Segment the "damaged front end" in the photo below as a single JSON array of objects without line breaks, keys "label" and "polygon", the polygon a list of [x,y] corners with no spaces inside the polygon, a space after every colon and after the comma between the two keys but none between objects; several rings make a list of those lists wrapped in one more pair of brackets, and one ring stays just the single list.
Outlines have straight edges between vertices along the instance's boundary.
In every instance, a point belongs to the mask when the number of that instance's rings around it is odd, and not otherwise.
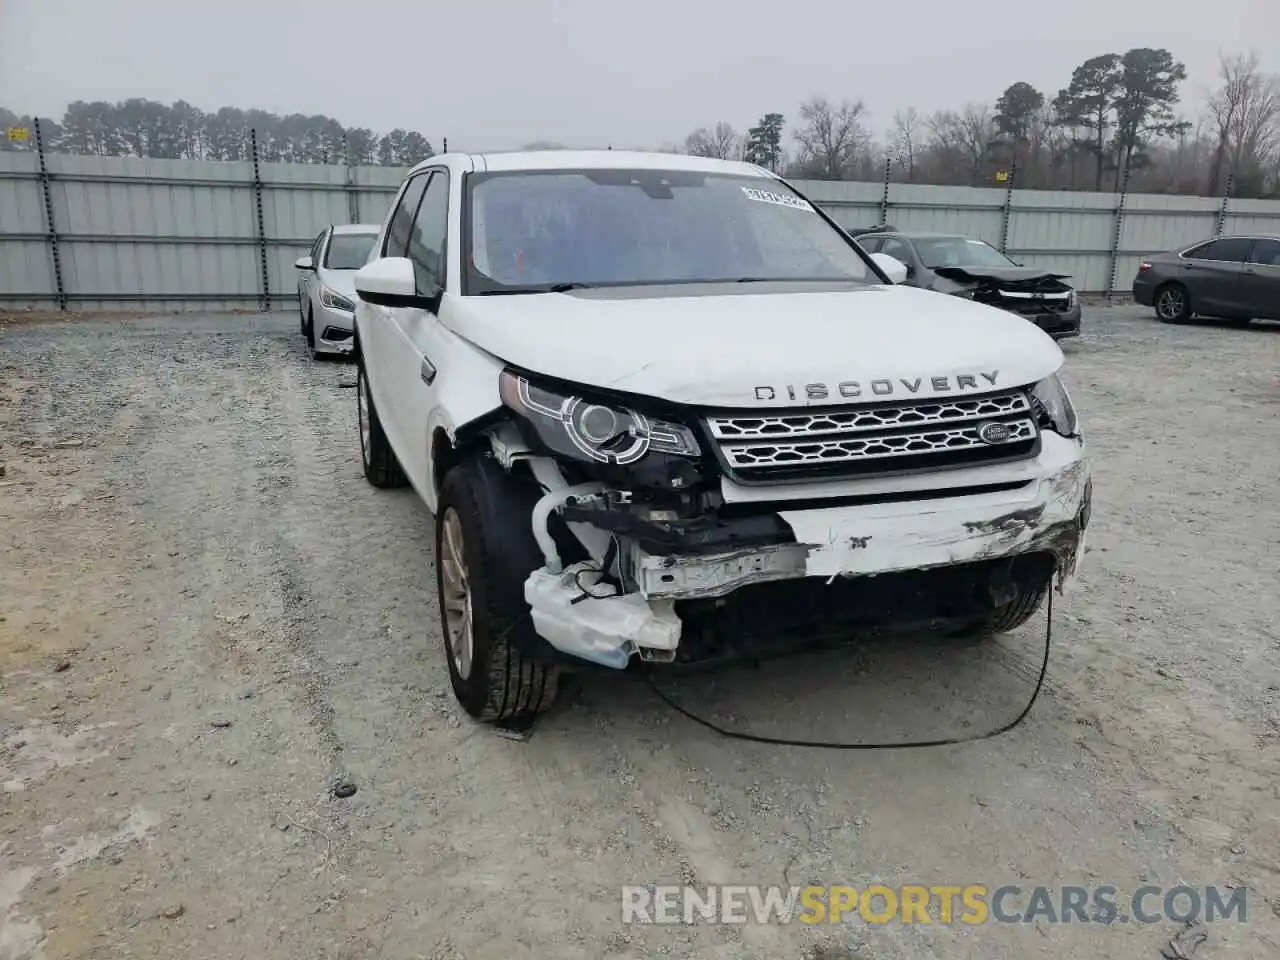
[{"label": "damaged front end", "polygon": [[933,273],[958,285],[955,294],[1023,316],[1057,338],[1078,335],[1080,326],[1081,310],[1075,290],[1064,281],[1068,275],[1026,267],[993,267],[935,267]]},{"label": "damaged front end", "polygon": [[690,661],[717,656],[729,641],[754,635],[775,642],[789,631],[839,625],[877,627],[974,617],[1005,602],[1020,588],[1055,581],[1060,590],[1076,571],[1090,512],[1091,482],[1080,438],[1056,434],[1051,425],[1073,434],[1075,421],[1064,392],[1056,410],[1052,393],[1026,391],[1027,409],[1047,425],[1019,461],[952,467],[935,486],[894,490],[874,485],[785,483],[768,499],[747,495],[725,470],[725,451],[705,424],[674,408],[641,415],[618,398],[584,399],[572,385],[549,384],[509,371],[501,378],[504,403],[515,416],[490,431],[493,454],[510,473],[521,463],[543,491],[530,519],[545,562],[526,579],[524,592],[538,636],[571,658],[621,670],[635,657],[655,662]]}]

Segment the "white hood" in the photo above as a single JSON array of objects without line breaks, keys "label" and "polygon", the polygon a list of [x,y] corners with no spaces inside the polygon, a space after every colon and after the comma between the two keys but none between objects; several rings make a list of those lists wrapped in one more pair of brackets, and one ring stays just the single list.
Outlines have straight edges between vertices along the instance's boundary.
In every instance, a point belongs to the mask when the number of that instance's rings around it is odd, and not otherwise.
[{"label": "white hood", "polygon": [[807,292],[763,284],[750,291],[724,293],[725,287],[686,289],[673,296],[671,287],[582,290],[563,294],[528,294],[462,298],[449,314],[449,325],[461,336],[504,361],[549,377],[692,405],[735,407],[772,407],[843,404],[975,393],[1035,382],[1057,371],[1064,357],[1055,342],[1035,325],[1013,314],[956,297],[907,287],[863,286]]}]

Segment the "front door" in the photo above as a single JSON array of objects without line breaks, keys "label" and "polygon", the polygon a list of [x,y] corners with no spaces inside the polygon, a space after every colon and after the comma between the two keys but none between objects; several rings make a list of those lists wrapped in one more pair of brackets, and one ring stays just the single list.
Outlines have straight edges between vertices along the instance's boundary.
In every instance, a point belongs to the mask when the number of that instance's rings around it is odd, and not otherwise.
[{"label": "front door", "polygon": [[325,228],[314,240],[309,251],[312,262],[312,270],[300,270],[298,280],[298,292],[302,314],[306,318],[311,302],[311,297],[315,292],[315,282],[320,265],[320,259],[326,237],[331,228]]},{"label": "front door", "polygon": [[447,280],[445,257],[450,197],[449,171],[442,169],[432,170],[407,242],[407,255],[414,265],[418,294],[428,300],[430,308],[395,308],[392,332],[398,339],[394,352],[394,380],[397,392],[396,414],[402,421],[398,427],[404,439],[402,466],[420,492],[429,490],[428,470],[429,428],[438,400],[437,365],[443,358],[443,340],[454,335],[442,327],[438,316],[448,307],[446,290]]},{"label": "front door", "polygon": [[[404,449],[403,418],[397,415],[401,388],[397,371],[400,351],[400,340],[396,327],[396,309],[363,302],[358,307],[360,315],[359,333],[361,353],[370,360],[366,365],[369,387],[384,430],[392,446],[398,453]],[[423,172],[412,177],[402,189],[386,230],[378,257],[406,257],[413,223],[430,175]],[[402,466],[413,480],[409,464],[402,461]]]}]

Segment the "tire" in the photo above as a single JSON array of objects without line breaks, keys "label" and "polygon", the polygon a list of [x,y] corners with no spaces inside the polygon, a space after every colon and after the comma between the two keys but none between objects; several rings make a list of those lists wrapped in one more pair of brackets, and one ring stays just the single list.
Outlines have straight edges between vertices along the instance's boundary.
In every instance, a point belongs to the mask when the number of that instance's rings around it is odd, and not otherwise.
[{"label": "tire", "polygon": [[1190,294],[1186,287],[1176,282],[1168,282],[1159,287],[1154,294],[1153,302],[1157,319],[1164,323],[1175,324],[1185,323],[1190,320],[1193,314]]},{"label": "tire", "polygon": [[360,361],[357,368],[357,390],[358,422],[364,475],[370,484],[379,489],[395,489],[405,487],[408,481],[395,453],[385,435],[369,389],[367,375],[364,364]]},{"label": "tire", "polygon": [[307,343],[308,349],[312,358],[316,359],[316,353],[313,309],[308,309],[307,318],[304,331]]},{"label": "tire", "polygon": [[454,468],[445,477],[436,516],[437,578],[443,640],[454,695],[465,711],[475,719],[488,723],[530,720],[554,704],[561,672],[557,665],[541,662],[532,655],[542,641],[536,634],[522,588],[528,575],[544,561],[530,528],[529,517],[536,498],[489,459],[473,455]]},{"label": "tire", "polygon": [[1012,631],[1025,623],[1039,611],[1050,588],[1050,583],[1046,583],[1036,588],[1021,587],[1013,599],[998,607],[979,619],[970,622],[954,632],[954,636],[968,638],[988,637]]}]

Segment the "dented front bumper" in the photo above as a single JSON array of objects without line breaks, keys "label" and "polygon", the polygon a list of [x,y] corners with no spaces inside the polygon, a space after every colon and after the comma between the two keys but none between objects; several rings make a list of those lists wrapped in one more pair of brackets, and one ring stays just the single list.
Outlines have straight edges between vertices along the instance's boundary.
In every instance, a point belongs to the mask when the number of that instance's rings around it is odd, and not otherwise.
[{"label": "dented front bumper", "polygon": [[987,491],[928,498],[917,490],[911,499],[892,499],[880,494],[868,502],[849,502],[836,506],[787,510],[788,499],[767,504],[776,534],[758,522],[747,532],[749,543],[720,549],[706,536],[689,539],[686,550],[678,543],[620,537],[624,566],[637,589],[623,598],[581,598],[580,570],[554,574],[542,569],[528,579],[525,590],[539,634],[563,653],[613,667],[624,667],[633,653],[652,659],[671,659],[679,642],[680,624],[673,602],[723,598],[747,586],[772,581],[816,578],[825,581],[951,567],[1030,554],[1051,555],[1056,589],[1061,591],[1077,576],[1091,510],[1092,480],[1082,441],[1047,434],[1039,456],[1019,466],[1015,479],[990,477]]}]

